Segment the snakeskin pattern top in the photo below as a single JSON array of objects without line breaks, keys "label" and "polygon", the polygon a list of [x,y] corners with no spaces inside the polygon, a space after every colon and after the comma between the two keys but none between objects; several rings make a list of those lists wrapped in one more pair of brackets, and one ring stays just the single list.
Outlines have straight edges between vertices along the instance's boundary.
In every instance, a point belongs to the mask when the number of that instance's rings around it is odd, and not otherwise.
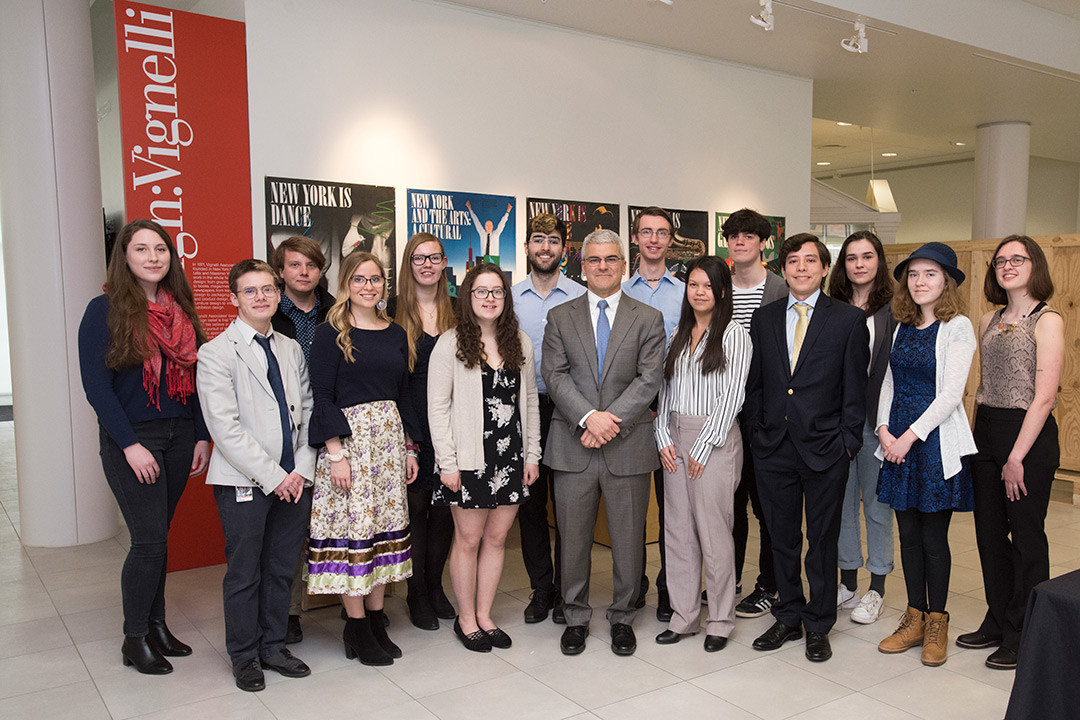
[{"label": "snakeskin pattern top", "polygon": [[[1015,324],[1003,323],[1001,319],[1004,308],[996,311],[981,339],[981,377],[976,396],[976,404],[998,408],[1027,409],[1034,398],[1036,369],[1036,344],[1035,327],[1042,314],[1058,312],[1041,302],[1033,312]],[[1058,402],[1055,396],[1054,409]]]}]

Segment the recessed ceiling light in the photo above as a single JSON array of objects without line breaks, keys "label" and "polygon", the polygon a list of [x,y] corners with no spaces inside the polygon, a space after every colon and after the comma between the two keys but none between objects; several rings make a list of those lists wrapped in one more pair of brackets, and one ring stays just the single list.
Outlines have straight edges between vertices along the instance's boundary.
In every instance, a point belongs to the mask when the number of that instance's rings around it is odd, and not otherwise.
[{"label": "recessed ceiling light", "polygon": [[842,122],[838,121],[837,123],[836,121],[836,125],[844,127],[852,126],[853,124],[849,122]]},{"label": "recessed ceiling light", "polygon": [[966,142],[961,142],[957,141],[952,143],[954,146],[963,147],[961,146],[966,146]]},{"label": "recessed ceiling light", "polygon": [[898,153],[892,152],[883,152],[885,153],[881,153],[882,157],[896,157]]},{"label": "recessed ceiling light", "polygon": [[823,162],[817,162],[816,165],[819,166],[827,166],[831,165],[831,162],[825,161],[821,161]]}]

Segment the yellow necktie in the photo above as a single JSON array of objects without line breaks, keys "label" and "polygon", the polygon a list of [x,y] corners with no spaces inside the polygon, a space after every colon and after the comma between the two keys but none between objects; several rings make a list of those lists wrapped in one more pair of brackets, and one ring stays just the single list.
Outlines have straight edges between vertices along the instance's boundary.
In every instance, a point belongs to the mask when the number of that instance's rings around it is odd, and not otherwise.
[{"label": "yellow necktie", "polygon": [[794,372],[806,333],[808,325],[808,312],[810,307],[807,303],[797,302],[794,307],[799,316],[795,327],[791,360],[791,371]]}]

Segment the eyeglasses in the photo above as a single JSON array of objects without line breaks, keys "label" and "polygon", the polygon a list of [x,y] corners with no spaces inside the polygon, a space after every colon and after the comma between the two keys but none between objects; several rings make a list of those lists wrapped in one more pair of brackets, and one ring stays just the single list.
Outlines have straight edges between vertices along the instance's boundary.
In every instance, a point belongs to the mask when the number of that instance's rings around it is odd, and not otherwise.
[{"label": "eyeglasses", "polygon": [[1031,258],[1024,256],[1016,255],[1008,258],[1002,257],[998,257],[993,259],[990,264],[995,269],[1003,269],[1007,263],[1013,267],[1020,267]]},{"label": "eyeglasses", "polygon": [[653,230],[649,228],[638,229],[637,235],[640,238],[647,240],[653,236],[654,232],[657,238],[663,240],[670,237],[670,231],[666,229]]},{"label": "eyeglasses", "polygon": [[433,253],[428,255],[416,254],[411,255],[411,261],[414,266],[423,266],[426,262],[430,261],[432,265],[439,265],[445,258],[445,253]]},{"label": "eyeglasses", "polygon": [[592,267],[596,267],[603,263],[610,265],[614,265],[620,263],[624,259],[619,256],[610,255],[602,258],[598,256],[591,256],[584,259],[585,263]]},{"label": "eyeglasses", "polygon": [[260,288],[250,287],[242,288],[238,294],[242,295],[246,298],[251,299],[255,298],[260,293],[265,297],[273,297],[279,295],[279,291],[277,287],[273,285],[267,285]]},{"label": "eyeglasses", "polygon": [[470,291],[477,298],[482,300],[486,299],[490,296],[496,299],[502,299],[507,295],[504,289],[500,287],[491,289],[485,288],[477,288]]},{"label": "eyeglasses", "polygon": [[358,275],[355,275],[350,278],[350,283],[355,286],[363,287],[369,283],[376,288],[381,286],[384,282],[383,277],[379,276],[366,277]]},{"label": "eyeglasses", "polygon": [[550,236],[538,234],[529,238],[529,242],[531,245],[539,247],[546,243],[553,245],[562,245],[562,240],[558,235]]}]

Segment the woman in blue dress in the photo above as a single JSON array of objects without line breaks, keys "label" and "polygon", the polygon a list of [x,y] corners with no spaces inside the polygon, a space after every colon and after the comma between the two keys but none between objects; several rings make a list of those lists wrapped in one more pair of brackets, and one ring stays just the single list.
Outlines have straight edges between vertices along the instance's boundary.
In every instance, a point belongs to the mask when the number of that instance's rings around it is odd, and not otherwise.
[{"label": "woman in blue dress", "polygon": [[977,342],[958,287],[966,276],[958,269],[955,252],[945,244],[933,242],[920,247],[895,268],[894,275],[899,282],[892,308],[898,323],[888,370],[882,386],[877,424],[883,462],[877,490],[878,499],[894,509],[900,537],[902,565],[909,603],[896,631],[878,645],[882,653],[898,653],[922,645],[922,663],[938,667],[947,660],[948,616],[946,609],[951,561],[947,533],[953,511],[973,511],[973,492],[967,457],[976,451],[962,400]]}]

